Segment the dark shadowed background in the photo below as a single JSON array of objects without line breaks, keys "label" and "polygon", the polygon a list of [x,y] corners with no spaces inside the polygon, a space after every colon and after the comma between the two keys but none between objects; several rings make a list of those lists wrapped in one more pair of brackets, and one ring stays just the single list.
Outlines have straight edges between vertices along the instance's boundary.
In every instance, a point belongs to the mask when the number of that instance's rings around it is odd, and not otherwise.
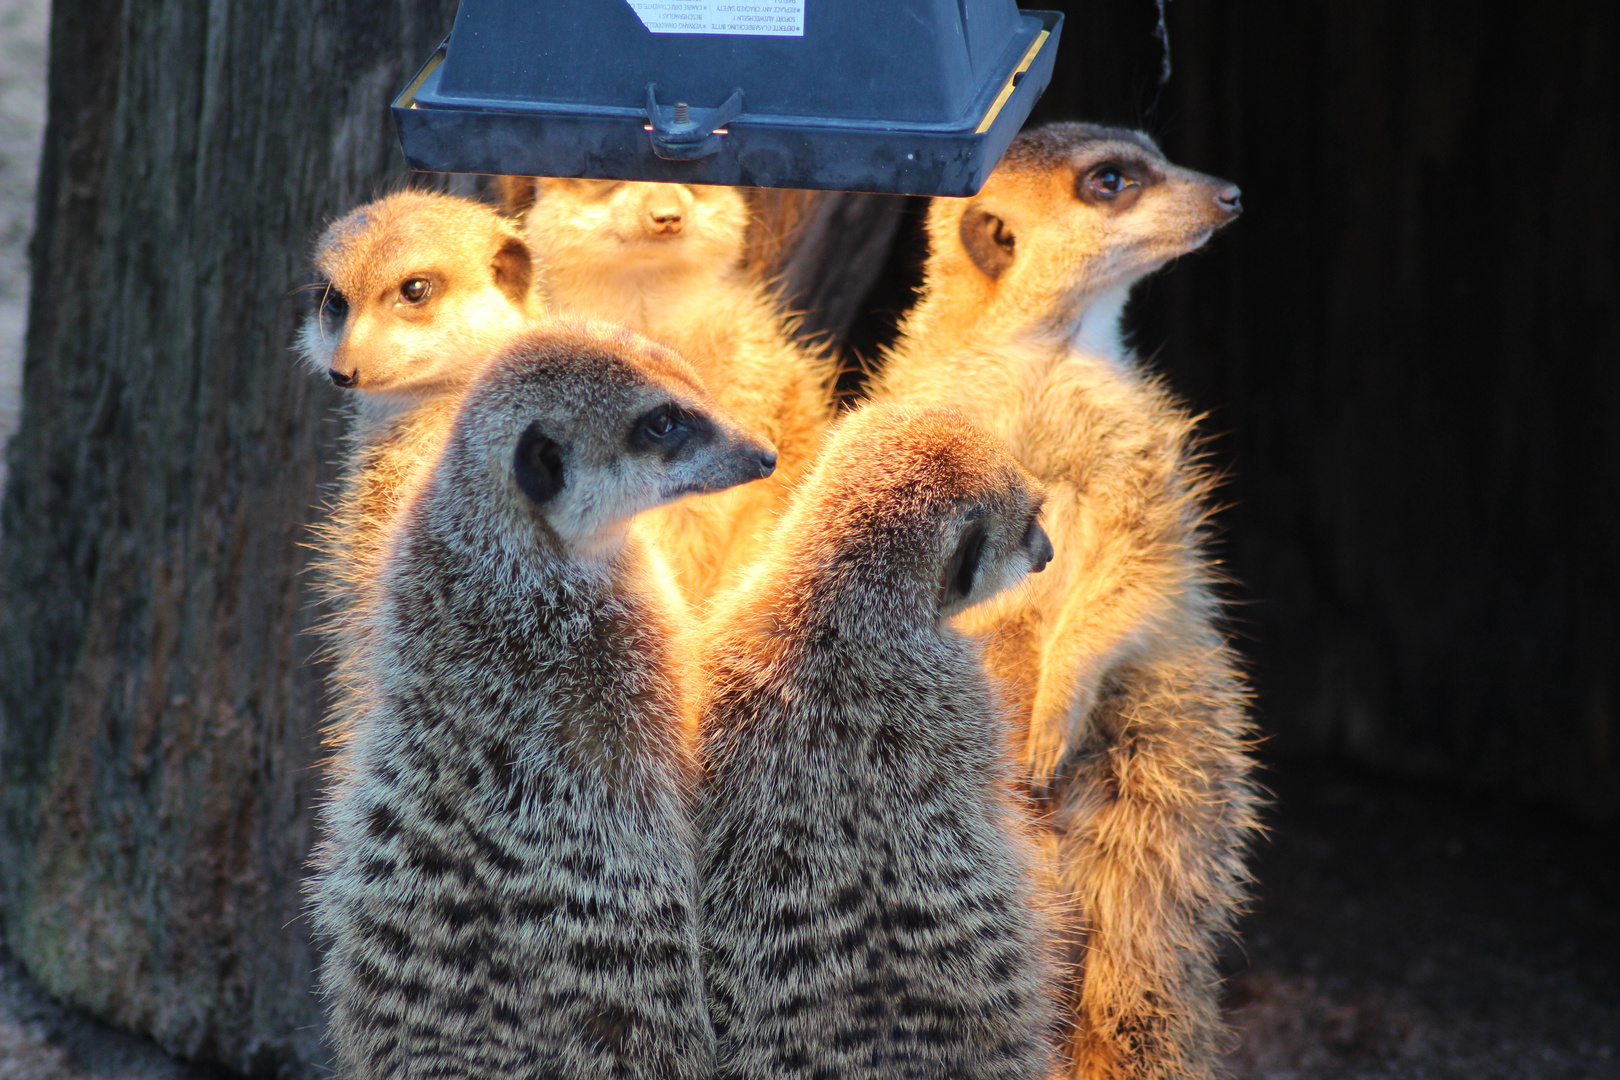
[{"label": "dark shadowed background", "polygon": [[1173,72],[1162,93],[1153,4],[1103,0],[1069,5],[1060,65],[1035,119],[1080,117],[1145,127],[1177,162],[1239,182],[1246,213],[1233,228],[1142,290],[1134,310],[1138,345],[1206,420],[1212,458],[1229,473],[1218,545],[1239,585],[1235,627],[1251,660],[1269,754],[1343,757],[1393,773],[1468,788],[1508,791],[1610,819],[1620,810],[1620,344],[1620,9],[1599,0],[1565,0],[1499,17],[1463,2],[1304,4],[1265,0],[1170,0],[1167,10]]}]

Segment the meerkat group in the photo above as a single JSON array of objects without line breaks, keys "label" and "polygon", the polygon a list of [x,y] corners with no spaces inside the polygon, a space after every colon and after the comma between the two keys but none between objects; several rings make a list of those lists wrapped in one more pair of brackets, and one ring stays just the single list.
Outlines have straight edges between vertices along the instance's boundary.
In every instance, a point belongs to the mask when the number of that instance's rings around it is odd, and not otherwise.
[{"label": "meerkat group", "polygon": [[1211,1078],[1222,1042],[1215,953],[1242,899],[1258,797],[1249,776],[1245,695],[1202,540],[1209,487],[1190,418],[1125,347],[1120,317],[1132,284],[1205,241],[1240,210],[1235,186],[1174,166],[1139,132],[1067,123],[1021,134],[977,197],[933,201],[922,293],[860,408],[835,416],[830,360],[798,343],[775,295],[741,269],[749,211],[736,189],[542,178],[506,180],[502,207],[415,191],[363,206],[328,228],[315,249],[322,282],[298,349],[316,373],[349,393],[350,432],[337,500],[319,538],[331,669],[334,760],[311,891],[333,1042],[342,1076],[1110,1078]]}]

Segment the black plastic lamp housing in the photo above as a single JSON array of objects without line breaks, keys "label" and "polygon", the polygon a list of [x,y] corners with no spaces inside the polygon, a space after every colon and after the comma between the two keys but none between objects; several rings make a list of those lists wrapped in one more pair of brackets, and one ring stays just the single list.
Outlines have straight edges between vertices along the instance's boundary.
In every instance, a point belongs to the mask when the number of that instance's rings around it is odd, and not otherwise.
[{"label": "black plastic lamp housing", "polygon": [[449,172],[496,173],[963,196],[976,193],[1050,80],[1063,17],[1059,13],[1018,10],[1012,0],[462,0],[450,36],[393,104],[403,147],[411,168]]}]

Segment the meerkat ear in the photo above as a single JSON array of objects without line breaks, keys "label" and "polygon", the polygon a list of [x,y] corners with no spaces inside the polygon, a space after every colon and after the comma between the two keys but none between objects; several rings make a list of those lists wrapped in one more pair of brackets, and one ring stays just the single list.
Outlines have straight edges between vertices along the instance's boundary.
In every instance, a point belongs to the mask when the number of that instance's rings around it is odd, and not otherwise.
[{"label": "meerkat ear", "polygon": [[499,197],[502,212],[509,217],[520,218],[534,205],[536,194],[536,178],[523,176],[499,175],[495,177],[494,186]]},{"label": "meerkat ear", "polygon": [[999,278],[1012,264],[1015,256],[1016,240],[1014,233],[1001,218],[978,205],[971,205],[963,214],[959,230],[960,240],[966,252],[978,268],[990,278]]},{"label": "meerkat ear", "polygon": [[560,446],[541,431],[539,422],[530,424],[519,439],[514,456],[514,475],[519,488],[538,505],[544,505],[557,495],[564,487],[564,470]]},{"label": "meerkat ear", "polygon": [[527,301],[532,275],[532,259],[527,245],[518,238],[508,236],[496,253],[492,262],[496,285],[516,303],[521,305]]},{"label": "meerkat ear", "polygon": [[944,598],[942,607],[947,607],[967,599],[971,594],[978,574],[986,537],[986,532],[983,521],[977,519],[968,523],[959,537],[954,551],[947,565],[944,584]]}]

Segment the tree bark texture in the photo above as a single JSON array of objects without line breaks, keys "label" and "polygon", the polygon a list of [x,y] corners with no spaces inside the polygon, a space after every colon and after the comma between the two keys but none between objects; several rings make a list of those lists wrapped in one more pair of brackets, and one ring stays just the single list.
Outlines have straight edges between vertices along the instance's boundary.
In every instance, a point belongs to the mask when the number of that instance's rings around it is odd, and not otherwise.
[{"label": "tree bark texture", "polygon": [[5,934],[10,947],[52,993],[193,1059],[221,1062],[254,1075],[311,1074],[323,1055],[299,885],[311,835],[322,690],[314,650],[307,528],[334,455],[333,393],[296,368],[289,346],[308,249],[327,220],[406,177],[385,105],[448,27],[454,3],[146,0],[56,0],[21,432],[12,444],[0,559],[6,614],[0,634],[0,743]]}]

